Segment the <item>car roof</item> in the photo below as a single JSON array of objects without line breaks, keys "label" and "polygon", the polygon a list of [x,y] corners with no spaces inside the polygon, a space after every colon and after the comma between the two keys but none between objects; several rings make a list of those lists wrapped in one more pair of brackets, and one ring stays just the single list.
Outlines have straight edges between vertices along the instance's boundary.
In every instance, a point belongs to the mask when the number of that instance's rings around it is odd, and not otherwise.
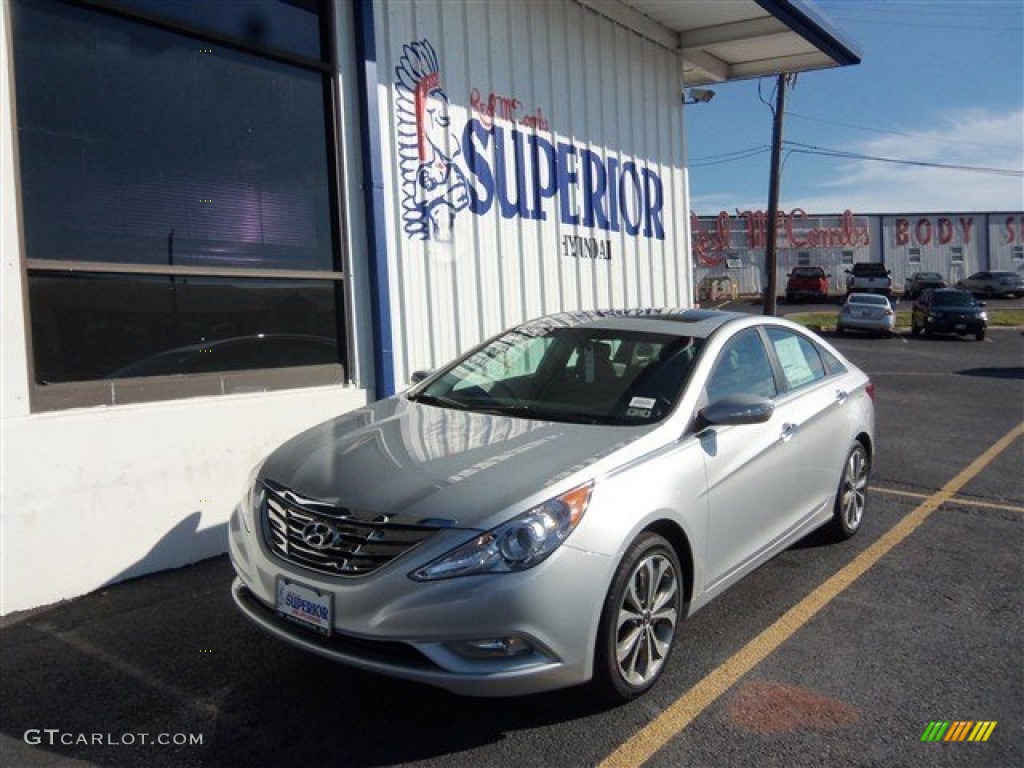
[{"label": "car roof", "polygon": [[706,338],[719,328],[730,322],[752,317],[744,313],[697,309],[667,308],[648,308],[623,310],[592,310],[554,314],[525,323],[522,327],[546,326],[575,327],[587,327],[648,332],[691,337]]}]

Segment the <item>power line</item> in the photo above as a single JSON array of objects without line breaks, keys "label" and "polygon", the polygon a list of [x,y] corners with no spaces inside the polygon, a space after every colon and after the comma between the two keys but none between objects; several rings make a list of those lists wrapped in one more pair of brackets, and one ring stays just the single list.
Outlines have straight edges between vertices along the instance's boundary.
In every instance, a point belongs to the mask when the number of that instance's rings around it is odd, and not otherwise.
[{"label": "power line", "polygon": [[875,156],[856,153],[794,142],[786,141],[787,148],[790,153],[824,156],[845,159],[869,161],[955,171],[977,173],[1009,177],[1024,177],[1024,171],[1008,169],[938,163],[905,159]]},{"label": "power line", "polygon": [[693,158],[688,162],[689,167],[703,167],[723,164],[750,159],[759,155],[763,154],[769,150],[768,145],[762,145],[732,152],[698,158]]},{"label": "power line", "polygon": [[980,147],[1013,150],[1019,149],[1019,147],[1004,145],[998,145],[982,142],[975,142],[957,139],[943,139],[921,134],[874,128],[856,124],[813,117],[787,110],[787,115],[804,120],[877,133],[924,140],[947,144],[980,146]]}]

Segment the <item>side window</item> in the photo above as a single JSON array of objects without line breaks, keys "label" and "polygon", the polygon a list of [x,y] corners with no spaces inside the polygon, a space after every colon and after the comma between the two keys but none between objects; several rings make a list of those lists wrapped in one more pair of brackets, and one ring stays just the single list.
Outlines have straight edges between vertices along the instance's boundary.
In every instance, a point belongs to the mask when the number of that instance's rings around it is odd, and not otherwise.
[{"label": "side window", "polygon": [[804,336],[784,329],[770,328],[767,332],[783,370],[787,389],[794,389],[824,378],[828,375],[817,346]]},{"label": "side window", "polygon": [[746,394],[769,398],[774,397],[778,392],[769,358],[759,335],[756,330],[751,329],[740,333],[723,348],[708,380],[707,391],[708,400],[712,402],[731,395]]}]

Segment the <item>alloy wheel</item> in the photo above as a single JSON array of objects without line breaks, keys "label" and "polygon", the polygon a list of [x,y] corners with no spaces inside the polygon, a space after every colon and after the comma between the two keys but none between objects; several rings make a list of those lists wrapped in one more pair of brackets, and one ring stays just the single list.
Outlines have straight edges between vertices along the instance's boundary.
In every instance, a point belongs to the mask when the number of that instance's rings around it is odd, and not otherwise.
[{"label": "alloy wheel", "polygon": [[615,653],[618,669],[624,680],[634,686],[642,686],[658,675],[670,651],[678,619],[679,576],[674,565],[664,553],[654,550],[637,562],[631,573],[618,610]]},{"label": "alloy wheel", "polygon": [[863,448],[857,448],[850,453],[844,471],[842,482],[840,505],[840,511],[844,525],[849,531],[855,531],[860,525],[865,510],[868,479],[868,463]]}]

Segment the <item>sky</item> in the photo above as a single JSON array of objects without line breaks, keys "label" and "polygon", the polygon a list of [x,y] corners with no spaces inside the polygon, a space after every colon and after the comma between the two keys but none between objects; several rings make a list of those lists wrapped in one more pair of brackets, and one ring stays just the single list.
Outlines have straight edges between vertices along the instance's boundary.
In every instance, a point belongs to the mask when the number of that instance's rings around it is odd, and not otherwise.
[{"label": "sky", "polygon": [[[780,210],[800,208],[809,213],[913,213],[1024,211],[1024,0],[809,0],[808,4],[860,50],[863,59],[859,65],[801,73],[787,90],[784,117]],[[776,78],[712,85],[717,96],[710,102],[687,107],[687,142],[692,210],[700,215],[767,209],[774,97]],[[823,150],[900,161],[881,162],[822,155]],[[937,165],[987,169],[966,171]]]}]

